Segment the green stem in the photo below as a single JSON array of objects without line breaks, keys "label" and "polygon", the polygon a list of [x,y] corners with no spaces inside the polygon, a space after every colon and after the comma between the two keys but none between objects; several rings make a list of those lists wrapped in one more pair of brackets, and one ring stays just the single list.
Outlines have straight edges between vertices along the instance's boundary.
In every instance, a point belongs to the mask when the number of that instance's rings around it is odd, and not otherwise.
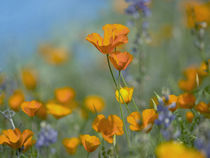
[{"label": "green stem", "polygon": [[[124,128],[126,136],[128,143],[129,147],[130,145],[129,137],[128,136],[126,127],[123,113],[122,107],[120,101],[119,102],[121,115],[122,121],[123,119]],[[120,95],[120,90],[118,88],[117,83],[113,74],[110,63],[109,59],[109,55],[107,53],[107,61],[110,72],[113,80],[115,84],[117,91],[118,89],[118,91]]]},{"label": "green stem", "polygon": [[[127,87],[128,85],[125,80],[122,73],[120,73],[120,76],[125,86]],[[132,102],[137,111],[139,111],[139,110],[136,104],[134,97],[132,97]]]},{"label": "green stem", "polygon": [[87,154],[87,158],[89,158],[89,151]]}]

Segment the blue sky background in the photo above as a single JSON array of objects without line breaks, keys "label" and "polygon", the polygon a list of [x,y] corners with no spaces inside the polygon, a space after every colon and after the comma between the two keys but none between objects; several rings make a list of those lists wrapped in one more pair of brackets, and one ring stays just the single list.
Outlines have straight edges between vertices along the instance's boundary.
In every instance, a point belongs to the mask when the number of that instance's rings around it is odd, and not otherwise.
[{"label": "blue sky background", "polygon": [[85,21],[94,20],[100,16],[99,12],[102,10],[105,10],[109,8],[110,2],[109,0],[1,0],[0,3],[0,59],[1,65],[13,52],[18,53],[18,55],[27,55],[33,52],[33,50],[37,45],[40,40],[48,39],[51,35],[53,30],[57,28],[61,28],[65,25],[68,24],[68,25],[76,21],[78,23],[84,23]]}]

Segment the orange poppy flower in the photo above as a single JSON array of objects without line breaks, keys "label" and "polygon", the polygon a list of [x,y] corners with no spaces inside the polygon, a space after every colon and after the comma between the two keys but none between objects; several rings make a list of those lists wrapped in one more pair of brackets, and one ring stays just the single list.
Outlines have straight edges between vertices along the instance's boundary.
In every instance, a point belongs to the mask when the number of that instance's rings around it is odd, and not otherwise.
[{"label": "orange poppy flower", "polygon": [[90,34],[86,37],[86,41],[87,40],[95,46],[100,52],[104,54],[108,54],[112,53],[117,46],[124,44],[128,42],[128,39],[127,34],[129,33],[129,29],[127,27],[120,24],[105,24],[107,25],[103,26],[104,34],[104,38],[99,35],[98,33],[94,33]]},{"label": "orange poppy flower", "polygon": [[5,97],[5,93],[1,93],[0,96],[0,106],[3,105]]},{"label": "orange poppy flower", "polygon": [[92,152],[96,150],[101,143],[100,142],[99,138],[95,136],[85,135],[81,135],[80,137],[82,144],[87,152]]},{"label": "orange poppy flower", "polygon": [[59,104],[53,103],[48,103],[47,105],[47,109],[48,113],[52,115],[57,119],[59,119],[68,115],[72,113],[72,110],[69,108],[65,106]]},{"label": "orange poppy flower", "polygon": [[205,117],[210,118],[210,103],[206,104],[205,102],[199,102],[195,107],[195,109],[205,116]]},{"label": "orange poppy flower", "polygon": [[73,100],[74,99],[76,94],[75,93],[74,89],[70,87],[62,87],[64,88],[59,88],[55,90],[55,96],[58,101],[59,102],[63,104],[65,104]]},{"label": "orange poppy flower", "polygon": [[130,125],[129,128],[133,131],[140,131],[142,129],[141,124],[141,116],[139,112],[133,112],[128,116],[127,117],[127,121]]},{"label": "orange poppy flower", "polygon": [[143,109],[142,116],[142,121],[143,129],[147,132],[149,132],[151,130],[155,120],[158,118],[158,115],[154,109],[145,109],[144,111]]},{"label": "orange poppy flower", "polygon": [[196,98],[195,97],[193,94],[188,93],[184,93],[180,95],[179,94],[177,101],[177,106],[180,108],[188,109],[193,108],[193,107],[195,103]]},{"label": "orange poppy flower", "polygon": [[191,123],[193,121],[194,115],[191,111],[189,111],[186,113],[186,117],[187,121]]},{"label": "orange poppy flower", "polygon": [[210,65],[210,60],[209,58],[207,62],[203,62],[201,63],[199,69],[198,67],[198,72],[199,76],[204,77],[206,77],[208,74],[209,69]]},{"label": "orange poppy flower", "polygon": [[133,57],[130,53],[126,52],[114,52],[116,53],[112,53],[109,57],[109,58],[111,62],[117,70],[122,71],[120,70],[125,70],[130,63],[132,62],[133,58]]},{"label": "orange poppy flower", "polygon": [[24,95],[22,91],[21,90],[18,90],[14,91],[14,92],[12,96],[10,96],[8,103],[9,101],[9,105],[11,109],[15,111],[19,111],[21,103],[24,101]]},{"label": "orange poppy flower", "polygon": [[85,107],[93,113],[100,112],[104,109],[105,103],[105,102],[103,98],[98,96],[93,95],[91,96],[87,96],[84,101]]},{"label": "orange poppy flower", "polygon": [[43,103],[41,103],[37,101],[33,100],[31,101],[26,101],[21,104],[21,108],[23,112],[27,114],[27,115],[31,117],[35,116],[37,111],[38,111],[42,104]]},{"label": "orange poppy flower", "polygon": [[144,130],[147,132],[149,132],[151,130],[155,120],[158,118],[158,115],[154,109],[145,109],[144,111],[143,109],[142,115],[142,119],[140,113],[138,112],[132,112],[127,118],[128,123],[130,123],[130,124],[129,128],[133,131],[137,131]]},{"label": "orange poppy flower", "polygon": [[36,72],[32,69],[26,68],[24,69],[23,69],[21,73],[22,79],[22,81],[24,85],[27,89],[32,90],[36,88],[37,84],[37,77]]},{"label": "orange poppy flower", "polygon": [[2,134],[0,136],[0,144],[5,144],[9,146],[14,149],[21,149],[23,146],[23,151],[25,151],[29,149],[35,142],[32,138],[33,136],[33,132],[31,130],[27,129],[23,131],[23,133],[21,133],[21,131],[17,128],[13,129],[15,130],[10,129],[6,130],[3,130]]},{"label": "orange poppy flower", "polygon": [[[167,100],[165,96],[163,99],[163,100],[166,106],[168,106],[172,104],[176,104],[177,100],[178,97],[175,95],[168,95]],[[177,109],[177,106],[176,106],[172,108],[169,108],[169,110],[173,112],[174,111]]]},{"label": "orange poppy flower", "polygon": [[41,45],[39,51],[44,58],[49,64],[58,65],[62,64],[67,61],[68,57],[68,53],[67,50],[66,50],[63,48],[57,48],[52,45],[48,44],[43,44],[45,45]]},{"label": "orange poppy flower", "polygon": [[128,104],[132,99],[132,97],[134,88],[124,87],[122,88],[120,88],[119,92],[117,89],[115,92],[115,96],[118,102],[120,101],[122,105],[123,104],[125,103]]},{"label": "orange poppy flower", "polygon": [[208,26],[210,23],[210,7],[209,2],[207,3],[203,3],[196,1],[190,1],[186,3],[185,4],[186,15],[187,21],[187,25],[190,29],[191,28],[195,27],[195,25],[202,22],[206,22]]},{"label": "orange poppy flower", "polygon": [[47,117],[47,109],[45,105],[43,103],[36,113],[37,116],[43,120],[45,120]]},{"label": "orange poppy flower", "polygon": [[186,78],[185,80],[181,79],[183,80],[179,80],[178,84],[180,89],[182,89],[184,91],[191,91],[195,88],[196,88],[197,85],[196,80],[196,75],[198,75],[197,70],[198,69],[194,67],[191,67],[187,68],[184,72],[184,76],[185,74]]},{"label": "orange poppy flower", "polygon": [[161,144],[156,148],[156,152],[157,158],[205,158],[205,156],[200,152],[192,148],[189,148],[180,143],[176,142],[172,142],[174,141],[170,142],[165,142]]},{"label": "orange poppy flower", "polygon": [[97,116],[94,121],[92,125],[92,127],[96,132],[100,132],[102,135],[104,139],[105,140],[109,143],[113,143],[113,136],[116,135],[122,135],[124,134],[123,127],[123,123],[121,119],[117,116],[116,115],[112,115],[108,116],[107,120],[104,115],[101,114]]},{"label": "orange poppy flower", "polygon": [[67,152],[72,155],[75,154],[76,151],[78,146],[80,143],[80,139],[76,137],[71,137],[73,138],[66,138],[63,140],[63,144],[65,147]]}]

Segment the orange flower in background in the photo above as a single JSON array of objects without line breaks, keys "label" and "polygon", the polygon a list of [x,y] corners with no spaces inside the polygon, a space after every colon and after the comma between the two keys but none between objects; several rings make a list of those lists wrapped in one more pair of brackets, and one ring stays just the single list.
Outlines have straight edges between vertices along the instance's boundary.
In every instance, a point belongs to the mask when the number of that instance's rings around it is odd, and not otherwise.
[{"label": "orange flower in background", "polygon": [[180,108],[188,109],[193,108],[193,107],[195,103],[196,98],[195,97],[193,94],[189,93],[184,93],[180,95],[179,94],[177,101],[177,106]]},{"label": "orange flower in background", "polygon": [[66,138],[63,140],[63,144],[65,147],[67,152],[72,155],[75,154],[76,151],[78,146],[80,143],[80,139],[76,137],[71,137],[73,138]]},{"label": "orange flower in background", "polygon": [[22,91],[20,90],[15,90],[13,94],[12,95],[11,97],[10,95],[8,102],[11,109],[17,112],[18,111],[19,111],[21,103],[24,101],[24,95]]},{"label": "orange flower in background", "polygon": [[191,111],[189,111],[186,113],[186,117],[187,121],[191,123],[193,121],[194,115]]},{"label": "orange flower in background", "polygon": [[104,99],[103,98],[99,96],[91,95],[92,96],[87,96],[84,101],[85,107],[93,113],[100,112],[104,109],[105,103]]},{"label": "orange flower in background", "polygon": [[35,70],[27,68],[24,68],[21,72],[22,81],[24,85],[27,89],[32,90],[36,88],[37,84],[37,76]]},{"label": "orange flower in background", "polygon": [[26,101],[21,104],[21,108],[23,112],[27,114],[27,115],[31,117],[35,116],[37,111],[39,110],[42,105],[43,104],[37,101],[33,100],[34,101]]},{"label": "orange flower in background", "polygon": [[130,125],[129,128],[133,131],[140,131],[142,129],[141,124],[141,116],[139,112],[133,112],[127,117],[127,121]]},{"label": "orange flower in background", "polygon": [[133,57],[130,53],[126,52],[114,52],[116,53],[112,53],[109,57],[109,58],[111,62],[117,70],[122,71],[120,70],[125,70],[130,63],[132,62],[133,58]]},{"label": "orange flower in background", "polygon": [[39,51],[46,61],[51,64],[55,65],[59,65],[65,63],[68,59],[68,54],[67,50],[63,49],[65,48],[59,48],[52,46],[54,45],[47,44],[43,44],[45,45],[41,45]]},{"label": "orange flower in background", "polygon": [[143,109],[142,116],[142,123],[143,129],[147,132],[149,132],[151,130],[155,120],[158,118],[158,115],[154,109],[145,109],[144,111]]},{"label": "orange flower in background", "polygon": [[0,96],[0,106],[3,105],[5,97],[5,93],[1,93]]},{"label": "orange flower in background", "polygon": [[132,100],[133,92],[134,88],[125,87],[121,88],[120,88],[119,92],[117,89],[115,92],[115,96],[118,102],[120,102],[122,104],[126,103],[127,104]]},{"label": "orange flower in background", "polygon": [[195,88],[196,88],[197,85],[196,80],[196,75],[198,75],[197,70],[198,69],[194,67],[191,67],[187,68],[184,72],[184,74],[186,78],[184,81],[183,79],[178,82],[179,88],[183,90],[184,91],[191,91]]},{"label": "orange flower in background", "polygon": [[[172,104],[176,104],[177,100],[178,97],[175,95],[168,95],[168,96],[163,98],[163,100],[166,106],[168,106]],[[172,108],[169,108],[169,110],[173,112],[174,111],[177,109],[177,106],[176,106]]]},{"label": "orange flower in background", "polygon": [[87,152],[92,152],[96,150],[101,143],[100,142],[99,138],[95,136],[85,135],[81,135],[80,137],[82,144]]},{"label": "orange flower in background", "polygon": [[198,72],[199,76],[204,77],[206,77],[208,74],[209,69],[210,65],[210,59],[208,59],[208,62],[203,62],[201,63],[199,69],[198,67]]},{"label": "orange flower in background", "polygon": [[200,152],[192,148],[189,148],[180,143],[176,142],[166,142],[161,144],[156,148],[156,152],[157,158],[205,158],[205,156]]},{"label": "orange flower in background", "polygon": [[35,142],[32,138],[33,136],[33,132],[30,130],[28,129],[24,130],[21,134],[21,131],[17,128],[13,129],[15,130],[10,129],[6,130],[3,130],[2,134],[0,136],[0,144],[5,144],[9,146],[14,149],[19,149],[23,148],[23,151],[27,151]]},{"label": "orange flower in background", "polygon": [[199,102],[195,107],[195,109],[205,116],[205,117],[210,118],[210,103],[206,104],[205,102]]},{"label": "orange flower in background", "polygon": [[105,140],[109,143],[113,143],[113,136],[116,135],[122,135],[124,134],[123,127],[123,123],[121,119],[117,116],[116,115],[112,115],[108,116],[107,120],[104,115],[101,114],[97,116],[94,121],[92,125],[92,127],[96,132],[100,132],[102,135],[104,139]]},{"label": "orange flower in background", "polygon": [[55,96],[58,101],[59,102],[65,104],[73,100],[74,99],[76,94],[74,89],[70,87],[62,87],[64,88],[59,88],[55,90]]},{"label": "orange flower in background", "polygon": [[187,23],[187,25],[190,29],[191,28],[195,27],[195,25],[202,22],[206,22],[208,26],[210,23],[210,4],[209,2],[205,3],[203,3],[196,1],[187,1],[189,2],[185,3],[186,16],[187,20],[186,19]]},{"label": "orange flower in background", "polygon": [[57,119],[59,119],[68,115],[72,113],[72,110],[69,108],[65,106],[59,104],[53,103],[48,103],[47,106],[47,112],[52,115]]},{"label": "orange flower in background", "polygon": [[107,25],[103,26],[104,34],[104,38],[99,35],[98,33],[94,33],[90,34],[86,37],[86,41],[87,40],[95,46],[100,52],[104,54],[108,54],[112,53],[117,46],[124,44],[128,42],[128,39],[127,34],[129,33],[129,29],[125,26],[120,24],[105,24]]},{"label": "orange flower in background", "polygon": [[45,105],[43,103],[36,113],[36,115],[40,118],[44,120],[47,118],[47,109]]}]

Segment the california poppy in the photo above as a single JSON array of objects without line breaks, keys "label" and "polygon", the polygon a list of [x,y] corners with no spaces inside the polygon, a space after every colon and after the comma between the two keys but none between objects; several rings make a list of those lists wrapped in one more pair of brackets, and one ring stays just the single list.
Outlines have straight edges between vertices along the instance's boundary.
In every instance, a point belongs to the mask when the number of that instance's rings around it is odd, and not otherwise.
[{"label": "california poppy", "polygon": [[35,116],[37,111],[38,111],[42,104],[43,103],[41,103],[37,101],[33,100],[31,101],[26,101],[21,104],[21,108],[23,112],[27,114],[27,115],[31,117]]},{"label": "california poppy", "polygon": [[123,123],[121,119],[117,116],[116,115],[112,115],[108,116],[107,120],[104,115],[101,114],[97,116],[94,121],[92,125],[93,129],[97,132],[100,132],[102,135],[104,139],[105,140],[110,143],[113,143],[113,136],[116,135],[122,135],[124,134],[123,127]]},{"label": "california poppy", "polygon": [[73,138],[66,138],[63,140],[63,144],[65,147],[67,152],[72,155],[75,153],[77,148],[80,143],[80,139],[76,137],[71,137]]},{"label": "california poppy", "polygon": [[53,103],[48,103],[47,106],[47,112],[52,115],[57,119],[59,119],[68,115],[72,113],[72,110],[69,108],[65,106],[59,104]]},{"label": "california poppy", "polygon": [[75,95],[75,90],[73,88],[69,87],[61,87],[63,88],[59,88],[55,90],[55,96],[58,102],[63,103],[61,104],[65,104],[73,100],[74,99],[76,94]]},{"label": "california poppy", "polygon": [[21,104],[24,100],[24,95],[22,91],[21,90],[18,90],[14,91],[14,92],[9,98],[9,105],[11,109],[15,111],[19,111]]},{"label": "california poppy", "polygon": [[23,147],[23,151],[25,151],[29,149],[35,142],[32,138],[33,136],[33,132],[30,130],[28,129],[24,130],[21,134],[21,131],[17,128],[13,129],[15,130],[10,129],[6,130],[3,130],[2,134],[0,136],[0,144],[5,144],[9,146],[14,149],[22,149]]},{"label": "california poppy", "polygon": [[104,54],[108,54],[112,53],[117,46],[124,44],[128,42],[128,39],[127,34],[129,33],[129,29],[127,27],[120,24],[105,24],[107,25],[103,26],[104,34],[104,38],[99,35],[98,33],[94,33],[90,34],[86,37],[86,41],[87,40],[95,46],[100,52]]},{"label": "california poppy", "polygon": [[196,99],[194,95],[190,93],[184,93],[180,95],[179,94],[177,101],[177,106],[180,108],[189,109],[193,107],[195,103],[195,101]]},{"label": "california poppy", "polygon": [[80,137],[82,144],[87,152],[92,152],[96,150],[100,144],[100,142],[99,138],[95,136],[85,135],[81,135]]},{"label": "california poppy", "polygon": [[186,112],[186,120],[191,123],[193,121],[194,115],[191,111],[187,111],[189,112]]},{"label": "california poppy", "polygon": [[94,95],[89,95],[91,96],[87,96],[84,101],[85,107],[90,111],[94,113],[99,112],[100,112],[104,109],[105,103],[104,99],[102,97]]},{"label": "california poppy", "polygon": [[134,88],[124,87],[122,88],[119,89],[121,90],[116,90],[115,92],[115,96],[118,102],[122,103],[123,105],[124,103],[128,104],[132,99],[133,92]]},{"label": "california poppy", "polygon": [[117,70],[122,71],[120,70],[125,70],[130,63],[132,62],[133,58],[133,57],[130,53],[126,52],[117,52],[110,54],[109,58],[111,62]]},{"label": "california poppy", "polygon": [[37,76],[35,70],[29,68],[25,68],[21,71],[22,81],[24,85],[27,89],[32,90],[36,88],[37,84]]}]

